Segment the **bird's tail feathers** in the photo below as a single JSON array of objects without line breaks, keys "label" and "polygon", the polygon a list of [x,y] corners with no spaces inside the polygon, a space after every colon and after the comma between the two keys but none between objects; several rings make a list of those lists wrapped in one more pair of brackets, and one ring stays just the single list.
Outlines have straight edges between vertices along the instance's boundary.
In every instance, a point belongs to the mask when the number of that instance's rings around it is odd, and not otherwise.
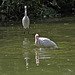
[{"label": "bird's tail feathers", "polygon": [[58,46],[56,45],[53,47],[58,48]]}]

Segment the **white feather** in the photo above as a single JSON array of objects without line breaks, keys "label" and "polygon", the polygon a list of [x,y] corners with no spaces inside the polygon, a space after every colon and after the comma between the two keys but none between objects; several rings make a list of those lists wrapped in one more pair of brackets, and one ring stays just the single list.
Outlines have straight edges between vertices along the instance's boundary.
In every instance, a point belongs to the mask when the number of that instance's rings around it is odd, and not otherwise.
[{"label": "white feather", "polygon": [[29,28],[30,21],[28,16],[27,15],[27,6],[25,6],[25,14],[22,20],[22,24],[25,29],[28,28]]},{"label": "white feather", "polygon": [[29,22],[29,17],[28,16],[24,16],[22,20],[23,27],[26,29],[27,28],[29,28],[30,20]]},{"label": "white feather", "polygon": [[35,42],[36,46],[43,47],[53,47],[57,48],[57,47],[56,43],[47,38],[37,36],[39,37],[37,38],[36,39],[37,35],[35,35]]}]

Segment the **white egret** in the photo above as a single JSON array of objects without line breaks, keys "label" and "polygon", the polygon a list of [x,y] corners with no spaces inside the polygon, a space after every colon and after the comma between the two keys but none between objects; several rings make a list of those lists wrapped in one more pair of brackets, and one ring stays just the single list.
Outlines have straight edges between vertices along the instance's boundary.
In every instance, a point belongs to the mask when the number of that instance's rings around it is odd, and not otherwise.
[{"label": "white egret", "polygon": [[58,48],[56,44],[57,43],[55,43],[49,39],[48,38],[40,37],[39,36],[37,33],[35,36],[35,45],[41,47],[53,47]]},{"label": "white egret", "polygon": [[25,29],[28,29],[28,35],[29,33],[29,27],[30,21],[28,16],[27,15],[27,6],[24,6],[25,10],[25,15],[22,20],[22,24],[24,28],[24,36],[25,34]]}]

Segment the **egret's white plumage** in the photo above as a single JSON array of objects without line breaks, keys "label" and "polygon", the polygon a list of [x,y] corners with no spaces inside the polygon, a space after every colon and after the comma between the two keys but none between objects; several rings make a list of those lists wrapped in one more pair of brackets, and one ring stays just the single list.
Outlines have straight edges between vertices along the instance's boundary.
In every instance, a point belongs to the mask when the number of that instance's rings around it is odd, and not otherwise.
[{"label": "egret's white plumage", "polygon": [[25,15],[22,20],[22,24],[25,30],[26,29],[28,28],[28,34],[29,32],[29,27],[30,21],[28,16],[27,15],[27,6],[23,7],[25,8]]},{"label": "egret's white plumage", "polygon": [[49,39],[48,38],[40,37],[39,36],[37,33],[35,36],[35,45],[41,47],[53,47],[58,48],[56,44],[57,43],[55,43]]}]

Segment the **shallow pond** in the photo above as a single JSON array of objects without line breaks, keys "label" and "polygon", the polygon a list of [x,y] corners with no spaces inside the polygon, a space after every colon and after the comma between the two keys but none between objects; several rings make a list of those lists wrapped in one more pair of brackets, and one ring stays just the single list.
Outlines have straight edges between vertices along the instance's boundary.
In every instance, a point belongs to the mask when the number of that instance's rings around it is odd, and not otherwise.
[{"label": "shallow pond", "polygon": [[[28,36],[27,32],[27,30],[25,35],[24,37],[23,27],[20,25],[15,26],[15,24],[9,24],[9,26],[5,27],[0,27],[0,74],[3,75],[42,75],[40,74],[45,75],[75,75],[75,24],[64,23],[60,23],[56,24],[55,23],[51,24],[31,24],[30,27],[30,32]],[[40,48],[36,47],[34,43],[34,36],[37,32],[40,36],[45,37],[46,37],[52,40],[58,45],[58,49],[46,48],[40,51]]]}]

